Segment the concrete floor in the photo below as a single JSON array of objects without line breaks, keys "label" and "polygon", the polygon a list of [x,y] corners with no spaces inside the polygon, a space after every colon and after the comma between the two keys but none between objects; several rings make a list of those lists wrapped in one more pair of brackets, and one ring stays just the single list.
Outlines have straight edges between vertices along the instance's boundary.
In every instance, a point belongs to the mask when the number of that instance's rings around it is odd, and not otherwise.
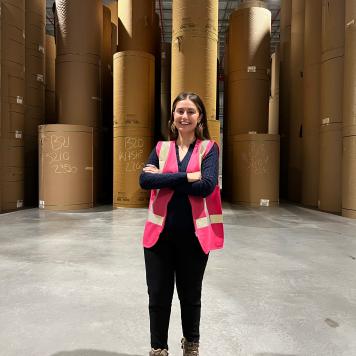
[{"label": "concrete floor", "polygon": [[[284,356],[298,355],[347,356],[356,355],[356,221],[290,205],[283,205],[277,208],[250,209],[225,205],[226,246],[224,250],[211,253],[203,289],[203,305],[201,327],[201,356],[227,355]],[[112,210],[107,207],[72,213],[47,212],[34,209],[0,215],[0,356],[135,356],[148,354],[149,340],[147,301],[141,236],[146,215],[146,209],[131,210],[127,209]],[[182,355],[178,345],[181,337],[178,301],[175,295],[170,332],[170,351],[173,356]]]}]

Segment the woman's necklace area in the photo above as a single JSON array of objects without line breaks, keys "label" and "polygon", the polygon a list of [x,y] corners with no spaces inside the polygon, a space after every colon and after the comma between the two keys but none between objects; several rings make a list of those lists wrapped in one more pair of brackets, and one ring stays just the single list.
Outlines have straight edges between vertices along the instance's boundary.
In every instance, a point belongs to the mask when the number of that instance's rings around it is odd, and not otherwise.
[{"label": "woman's necklace area", "polygon": [[188,145],[184,145],[180,143],[180,145],[177,141],[176,143],[178,147],[179,151],[180,152],[184,153],[188,151],[190,146],[195,140],[195,139]]},{"label": "woman's necklace area", "polygon": [[187,149],[190,148],[186,146],[182,146],[178,145],[178,147],[179,151],[183,153],[189,150]]},{"label": "woman's necklace area", "polygon": [[189,146],[183,145],[181,145],[177,144],[178,148],[179,160],[182,161],[186,155],[189,149],[190,145]]}]

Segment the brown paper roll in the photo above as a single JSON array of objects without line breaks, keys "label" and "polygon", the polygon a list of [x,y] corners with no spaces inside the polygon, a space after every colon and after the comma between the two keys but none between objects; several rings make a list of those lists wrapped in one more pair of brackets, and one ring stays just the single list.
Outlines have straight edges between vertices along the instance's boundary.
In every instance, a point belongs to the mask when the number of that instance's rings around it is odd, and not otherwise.
[{"label": "brown paper roll", "polygon": [[44,57],[45,41],[46,12],[46,0],[26,0],[25,28],[26,30],[26,48],[36,51]]},{"label": "brown paper roll", "polygon": [[161,62],[161,84],[160,89],[161,93],[160,97],[161,99],[160,104],[161,110],[160,114],[161,120],[161,136],[168,140],[168,122],[170,118],[171,114],[171,43],[162,43]]},{"label": "brown paper roll", "polygon": [[41,56],[34,55],[30,52],[26,52],[26,86],[29,87],[29,86],[34,87],[41,89],[44,94],[45,88],[45,59],[43,55]]},{"label": "brown paper roll", "polygon": [[46,56],[46,90],[54,91],[55,89],[55,67],[56,51],[56,47],[55,40],[54,36],[48,35],[46,35],[46,46],[45,50]]},{"label": "brown paper roll", "polygon": [[[172,14],[173,19],[172,26],[173,37],[179,37],[187,33],[192,33],[197,36],[200,36],[205,31],[205,36],[217,40],[218,32],[218,1],[214,0],[200,0],[194,1],[178,0],[173,3]],[[217,56],[215,56],[216,61]]]},{"label": "brown paper roll", "polygon": [[111,35],[111,41],[112,55],[114,55],[117,51],[117,40],[118,36],[117,31],[117,26],[115,24],[111,23],[112,30]]},{"label": "brown paper roll", "polygon": [[279,95],[280,79],[280,53],[279,46],[271,56],[271,96],[274,96]]},{"label": "brown paper roll", "polygon": [[24,67],[25,65],[25,47],[24,30],[19,29],[14,26],[3,23],[1,36],[2,36],[1,44],[2,48],[2,63],[6,63],[8,65],[18,65]]},{"label": "brown paper roll", "polygon": [[292,6],[292,0],[283,0],[281,1],[280,20],[281,38],[281,43],[282,41],[282,39],[286,39],[286,38],[282,36],[282,29],[284,29],[285,31],[286,28],[291,26]]},{"label": "brown paper roll", "polygon": [[220,135],[221,137],[220,128],[220,121],[218,120],[208,120],[208,128],[210,135],[211,139],[215,141],[219,146],[220,144]]},{"label": "brown paper roll", "polygon": [[100,58],[101,52],[102,30],[103,22],[102,1],[98,0],[86,0],[84,5],[83,1],[63,0],[56,0],[56,32],[57,56],[72,54],[88,56],[89,54]]},{"label": "brown paper roll", "polygon": [[114,128],[114,166],[113,189],[113,201],[114,207],[147,207],[149,200],[149,192],[141,189],[139,185],[139,176],[143,168],[152,149],[153,138],[152,131],[146,129],[126,128],[123,127],[119,128]]},{"label": "brown paper roll", "polygon": [[117,29],[118,23],[118,1],[116,0],[112,1],[107,5],[110,8],[111,12],[111,22],[115,24],[115,25]]},{"label": "brown paper roll", "polygon": [[57,121],[55,106],[55,68],[56,50],[56,46],[54,36],[46,35],[46,46],[45,50],[46,58],[46,62],[45,69],[46,67],[45,84],[45,120],[46,124],[55,124]]},{"label": "brown paper roll", "polygon": [[269,109],[268,128],[268,133],[271,134],[278,135],[279,129],[279,94],[269,98]]},{"label": "brown paper roll", "polygon": [[53,210],[73,210],[91,208],[93,205],[93,177],[94,173],[93,144],[94,139],[93,128],[84,126],[74,125],[41,125],[39,131],[39,207],[44,209]]},{"label": "brown paper roll", "polygon": [[2,1],[2,5],[1,12],[2,21],[6,26],[9,25],[16,27],[24,33],[25,27],[25,0],[5,0],[7,1]]},{"label": "brown paper roll", "polygon": [[292,14],[291,37],[290,88],[291,86],[290,99],[290,113],[289,136],[289,149],[288,178],[288,198],[293,201],[299,202],[301,198],[302,160],[301,162],[302,152],[302,146],[300,132],[303,120],[303,92],[304,46],[304,21],[305,1],[292,1]]},{"label": "brown paper roll", "polygon": [[87,126],[96,127],[100,126],[101,116],[101,81],[100,83],[101,71],[99,59],[94,61],[91,57],[87,57],[72,55],[56,56],[56,109],[59,123],[64,124],[79,124]]},{"label": "brown paper roll", "polygon": [[174,39],[172,47],[172,78],[171,104],[178,95],[184,91],[193,92],[199,95],[205,104],[208,120],[216,120],[216,74],[217,70],[216,57],[214,59],[211,53],[217,53],[217,42],[208,38],[194,37],[188,34],[182,36]]},{"label": "brown paper roll", "polygon": [[334,123],[329,125],[322,125],[320,129],[320,170],[319,193],[319,209],[327,212],[340,213],[341,211],[341,201],[342,159],[342,123]]},{"label": "brown paper roll", "polygon": [[322,0],[322,54],[329,52],[329,58],[335,57],[338,52],[343,51],[344,44],[345,28],[345,1],[333,0]]},{"label": "brown paper roll", "polygon": [[308,34],[305,38],[304,47],[304,107],[303,128],[302,183],[302,202],[304,205],[317,207],[318,203],[319,165],[319,140],[320,118],[320,104],[321,56],[321,39],[320,35],[321,29],[321,0],[305,2],[305,33]]},{"label": "brown paper roll", "polygon": [[20,105],[24,105],[25,91],[25,76],[24,67],[20,66],[14,67],[1,66],[1,70],[2,74],[1,76],[2,96],[2,100],[8,101],[10,100]]},{"label": "brown paper roll", "polygon": [[0,193],[0,212],[5,212],[15,210],[23,207],[24,193],[24,152],[23,141],[12,138],[6,139],[2,136],[0,139]]},{"label": "brown paper roll", "polygon": [[356,218],[356,187],[355,183],[356,179],[356,136],[348,136],[343,138],[343,157],[342,184],[342,215],[346,217]]},{"label": "brown paper roll", "polygon": [[0,126],[2,133],[1,132],[2,137],[7,138],[12,138],[23,139],[24,129],[24,110],[20,111],[20,112],[13,108],[9,102],[2,101],[1,106],[1,122]]},{"label": "brown paper roll", "polygon": [[319,144],[320,116],[320,65],[316,64],[305,67],[304,84],[304,110],[303,133],[303,151],[302,188],[302,204],[309,206],[317,206],[318,202],[319,166]]},{"label": "brown paper roll", "polygon": [[111,13],[109,8],[103,5],[103,36],[102,45],[101,70],[102,101],[102,122],[103,126],[108,127],[112,127],[113,117],[113,72],[112,74],[113,66],[112,46],[111,39]]},{"label": "brown paper roll", "polygon": [[347,136],[351,134],[352,127],[356,125],[356,25],[355,21],[356,17],[356,3],[351,0],[346,0],[345,19],[346,26],[345,27],[345,46],[344,69],[344,90],[343,94],[344,98],[343,115],[343,135]]},{"label": "brown paper roll", "polygon": [[264,70],[270,67],[270,46],[271,24],[271,13],[267,8],[254,6],[253,1],[245,8],[238,9],[231,14],[229,22],[229,71],[245,70],[246,67],[251,66]]},{"label": "brown paper roll", "polygon": [[154,126],[154,80],[155,76],[154,71],[154,57],[148,53],[133,51],[127,51],[123,52],[119,52],[114,55],[114,127],[121,127],[144,128],[153,130]]},{"label": "brown paper roll", "polygon": [[274,206],[279,204],[279,135],[257,134],[246,134],[244,135],[237,135],[233,137],[233,177],[232,198],[233,202],[250,206]]},{"label": "brown paper roll", "polygon": [[251,131],[262,133],[267,133],[268,127],[268,112],[270,88],[270,80],[268,73],[270,70],[270,51],[269,47],[271,26],[271,12],[258,2],[251,1],[244,4],[230,16],[229,27],[228,50],[229,54],[228,65],[228,110],[227,114],[228,122],[228,131],[229,135],[245,134]]},{"label": "brown paper roll", "polygon": [[344,84],[343,80],[344,76],[344,57],[338,57],[323,62],[321,65],[321,95],[320,118],[320,124],[323,125],[333,123],[339,123],[343,121],[343,90]]},{"label": "brown paper roll", "polygon": [[321,52],[321,37],[320,35],[322,27],[322,0],[316,0],[312,1],[305,1],[305,32],[307,35],[304,40],[304,63],[305,67],[314,64],[320,64]]},{"label": "brown paper roll", "polygon": [[217,63],[218,21],[218,1],[214,0],[203,1],[201,0],[196,1],[178,0],[173,3],[172,14],[173,18],[172,27],[172,63],[171,104],[181,92],[186,91],[194,92],[200,96],[206,106],[207,116],[208,120],[216,120],[216,114]]},{"label": "brown paper roll", "polygon": [[230,136],[231,135],[243,134],[252,131],[259,133],[267,133],[268,127],[268,112],[269,88],[270,84],[268,80],[262,79],[254,79],[235,80],[230,74],[229,78],[228,91],[228,109],[227,118]]},{"label": "brown paper roll", "polygon": [[280,168],[281,174],[281,189],[280,193],[281,197],[287,197],[288,175],[288,168],[289,146],[288,140],[289,134],[290,108],[290,76],[291,72],[290,67],[291,39],[291,24],[292,0],[284,0],[281,2],[280,23],[280,48],[281,58],[280,81],[280,114],[279,127],[281,151],[281,164]]},{"label": "brown paper roll", "polygon": [[141,51],[150,53],[154,55],[156,47],[156,40],[154,30],[154,22],[155,4],[154,0],[147,0],[143,1],[137,0],[120,0],[118,3],[118,51]]}]

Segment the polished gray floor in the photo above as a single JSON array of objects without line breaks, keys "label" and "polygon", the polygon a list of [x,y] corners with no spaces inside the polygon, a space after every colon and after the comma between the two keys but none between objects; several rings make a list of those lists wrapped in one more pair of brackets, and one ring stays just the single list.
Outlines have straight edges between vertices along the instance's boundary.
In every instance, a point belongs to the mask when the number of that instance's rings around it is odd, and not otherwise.
[{"label": "polished gray floor", "polygon": [[[356,221],[290,205],[283,205],[277,208],[250,209],[226,205],[224,209],[226,237],[225,250],[211,253],[203,288],[203,305],[201,325],[201,356],[243,355],[266,356],[317,355],[356,356]],[[0,215],[0,356],[130,356],[147,355],[149,347],[147,300],[141,237],[146,213],[144,209],[125,209],[111,210],[108,206],[87,211],[67,213],[41,211],[34,209]],[[182,355],[178,345],[181,337],[178,300],[175,296],[172,312],[169,344],[172,356]]]}]

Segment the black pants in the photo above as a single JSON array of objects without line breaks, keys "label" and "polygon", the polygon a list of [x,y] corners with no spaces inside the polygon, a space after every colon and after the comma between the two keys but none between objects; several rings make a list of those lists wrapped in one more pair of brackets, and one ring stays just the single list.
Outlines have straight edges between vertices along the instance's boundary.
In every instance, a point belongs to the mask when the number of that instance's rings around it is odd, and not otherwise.
[{"label": "black pants", "polygon": [[151,347],[156,348],[164,348],[168,349],[168,331],[175,280],[181,307],[181,316],[183,335],[189,342],[199,342],[199,330],[200,322],[202,281],[208,257],[202,250],[198,240],[194,233],[175,233],[163,232],[160,237],[158,242],[151,248],[145,248],[144,251],[146,270],[146,275],[149,298],[149,306],[151,341]]}]

